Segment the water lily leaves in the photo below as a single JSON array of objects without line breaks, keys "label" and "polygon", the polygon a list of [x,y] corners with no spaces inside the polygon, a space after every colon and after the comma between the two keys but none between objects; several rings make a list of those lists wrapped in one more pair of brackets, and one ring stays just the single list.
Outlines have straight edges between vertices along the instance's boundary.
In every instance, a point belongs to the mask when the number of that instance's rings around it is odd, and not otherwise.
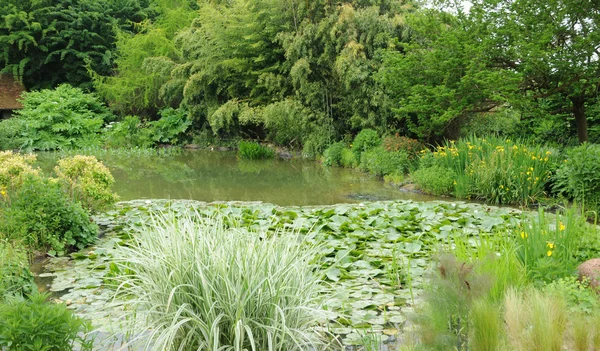
[{"label": "water lily leaves", "polygon": [[95,246],[66,257],[50,259],[45,269],[49,277],[55,276],[50,291],[66,293],[62,298],[78,315],[92,318],[96,326],[108,325],[120,319],[120,310],[106,310],[116,290],[108,284],[114,275],[123,273],[112,269],[111,252],[120,245],[128,245],[139,229],[152,220],[152,214],[157,211],[172,211],[177,214],[194,213],[199,221],[221,215],[228,225],[244,227],[256,231],[265,231],[275,235],[280,228],[292,228],[307,235],[307,241],[321,248],[318,256],[311,264],[322,274],[324,306],[327,310],[323,317],[324,324],[333,326],[329,331],[341,336],[345,345],[360,344],[365,336],[376,335],[383,341],[398,334],[406,320],[406,315],[418,297],[426,272],[432,265],[432,254],[440,244],[451,245],[457,235],[467,235],[469,244],[476,245],[478,237],[496,230],[507,230],[518,224],[520,212],[513,209],[488,207],[476,204],[440,202],[419,203],[410,201],[378,202],[355,205],[349,204],[315,207],[283,207],[260,203],[215,203],[209,204],[193,201],[140,200],[119,203],[114,210],[95,216],[93,220],[101,226],[102,237]]}]

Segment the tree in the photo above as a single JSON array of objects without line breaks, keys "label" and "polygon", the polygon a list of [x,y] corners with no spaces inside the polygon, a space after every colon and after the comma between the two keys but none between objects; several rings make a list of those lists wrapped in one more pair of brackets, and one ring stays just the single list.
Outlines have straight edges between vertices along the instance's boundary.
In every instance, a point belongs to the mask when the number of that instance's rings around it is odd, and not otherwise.
[{"label": "tree", "polygon": [[145,0],[5,0],[0,1],[0,71],[9,72],[24,82],[25,86],[30,89],[35,89],[53,87],[64,82],[83,87],[90,88],[89,68],[107,75],[112,70],[115,35],[114,28],[132,29],[131,22],[145,19],[144,8],[149,6]]},{"label": "tree", "polygon": [[552,0],[546,1],[524,0],[475,0],[467,17],[487,38],[480,38],[488,43],[487,48],[490,53],[490,61],[499,66],[522,75],[520,88],[527,103],[537,103],[552,100],[551,113],[569,112],[574,118],[579,142],[588,141],[588,123],[586,108],[596,102],[600,80],[600,8],[595,0]]},{"label": "tree", "polygon": [[378,80],[384,85],[395,105],[393,109],[406,133],[431,142],[443,137],[455,138],[464,122],[476,115],[500,109],[505,105],[516,92],[520,75],[495,66],[488,57],[488,52],[478,39],[479,33],[462,18],[444,11],[429,9],[420,11],[408,18],[407,23],[411,31],[410,41],[400,44],[401,50],[388,50],[384,57],[384,62],[377,76]]}]

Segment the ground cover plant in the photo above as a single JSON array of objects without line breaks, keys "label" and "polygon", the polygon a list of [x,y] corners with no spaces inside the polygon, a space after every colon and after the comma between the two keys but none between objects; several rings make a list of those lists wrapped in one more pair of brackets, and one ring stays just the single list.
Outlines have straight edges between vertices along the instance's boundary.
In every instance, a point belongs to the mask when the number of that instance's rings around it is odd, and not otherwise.
[{"label": "ground cover plant", "polygon": [[268,147],[262,145],[257,142],[240,141],[238,145],[238,158],[245,160],[250,160],[265,159],[274,158],[275,154],[274,150]]}]

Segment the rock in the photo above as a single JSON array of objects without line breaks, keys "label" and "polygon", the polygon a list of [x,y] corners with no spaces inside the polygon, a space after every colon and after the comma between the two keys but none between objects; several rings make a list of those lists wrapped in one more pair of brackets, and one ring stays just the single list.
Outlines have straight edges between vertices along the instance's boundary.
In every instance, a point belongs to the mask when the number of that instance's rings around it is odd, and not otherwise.
[{"label": "rock", "polygon": [[200,146],[196,144],[188,144],[184,146],[184,148],[189,149],[200,149]]},{"label": "rock", "polygon": [[600,292],[600,258],[594,258],[596,259],[591,259],[579,265],[577,269],[579,274],[579,279],[587,278],[590,282],[591,287],[595,289],[598,292]]},{"label": "rock", "polygon": [[220,151],[229,151],[232,149],[228,147],[218,147],[217,150]]},{"label": "rock", "polygon": [[293,158],[293,156],[290,152],[284,151],[282,151],[278,153],[278,155],[280,158],[288,160],[289,159]]}]

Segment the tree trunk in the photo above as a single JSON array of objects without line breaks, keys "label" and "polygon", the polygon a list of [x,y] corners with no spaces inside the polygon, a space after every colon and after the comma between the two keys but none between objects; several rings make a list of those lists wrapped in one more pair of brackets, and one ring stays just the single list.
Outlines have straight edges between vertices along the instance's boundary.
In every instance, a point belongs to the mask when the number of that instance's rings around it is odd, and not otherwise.
[{"label": "tree trunk", "polygon": [[585,107],[585,99],[577,97],[571,98],[573,106],[573,113],[575,117],[576,126],[578,135],[578,139],[580,143],[588,142],[588,131],[586,114]]}]

